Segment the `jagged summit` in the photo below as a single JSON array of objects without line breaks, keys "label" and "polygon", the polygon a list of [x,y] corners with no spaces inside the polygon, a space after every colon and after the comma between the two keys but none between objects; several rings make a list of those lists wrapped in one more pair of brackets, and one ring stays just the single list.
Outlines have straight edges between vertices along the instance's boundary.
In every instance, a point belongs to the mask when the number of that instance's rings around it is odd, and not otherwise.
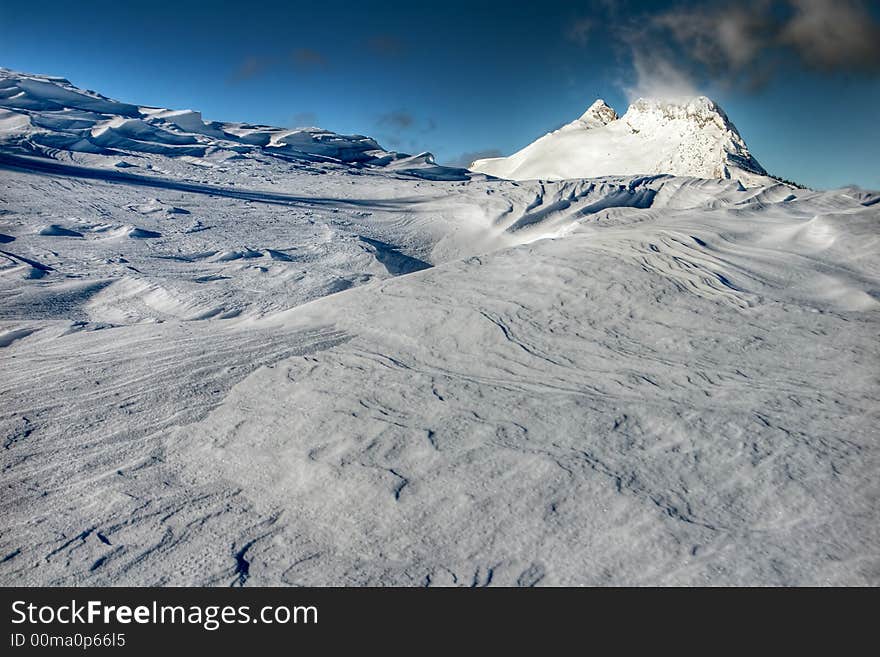
[{"label": "jagged summit", "polygon": [[696,96],[677,99],[662,99],[640,98],[632,102],[624,116],[630,123],[640,121],[639,117],[651,116],[666,121],[686,120],[691,121],[702,127],[712,122],[722,130],[736,130],[723,110],[716,102],[705,96]]},{"label": "jagged summit", "polygon": [[767,183],[766,172],[749,151],[742,137],[719,105],[705,96],[676,99],[659,99],[641,98],[633,102],[622,117],[601,99],[593,103],[582,116],[558,130],[548,134],[509,157],[478,160],[472,164],[471,170],[511,179],[560,179],[659,173],[715,179],[737,179],[747,186]]},{"label": "jagged summit", "polygon": [[603,126],[619,118],[615,110],[608,105],[603,99],[598,99],[579,117],[578,121],[589,127]]}]

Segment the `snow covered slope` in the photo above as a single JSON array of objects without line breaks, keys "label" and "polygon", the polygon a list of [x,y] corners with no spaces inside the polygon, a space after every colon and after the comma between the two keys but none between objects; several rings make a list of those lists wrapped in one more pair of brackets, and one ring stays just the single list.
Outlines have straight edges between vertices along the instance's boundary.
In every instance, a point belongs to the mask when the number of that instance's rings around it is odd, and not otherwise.
[{"label": "snow covered slope", "polygon": [[[96,93],[79,89],[63,78],[24,74],[0,68],[0,137],[5,151],[54,157],[69,153],[111,155],[157,154],[172,157],[188,156],[193,162],[216,163],[247,154],[258,154],[297,161],[357,163],[381,165],[406,157],[382,149],[374,140],[360,135],[346,136],[315,128],[294,130],[239,123],[205,122],[199,112],[188,110],[177,111],[132,105],[113,100]],[[129,160],[121,159],[116,164],[124,166]]]},{"label": "snow covered slope", "polygon": [[514,180],[587,178],[608,175],[628,175],[661,173],[715,179],[737,179],[749,186],[769,183],[766,172],[749,152],[744,141],[721,108],[705,96],[677,101],[638,99],[621,118],[601,100],[597,100],[580,118],[541,138],[511,156],[477,160],[471,166],[472,170]]},{"label": "snow covered slope", "polygon": [[[233,128],[110,101],[53,79],[6,73],[16,104],[0,146],[0,572],[2,584],[299,585],[880,584],[880,448],[878,444],[880,301],[880,194],[852,188],[823,192],[661,174],[521,183],[435,166],[426,155],[365,162],[199,133]],[[122,125],[130,118],[173,135],[192,135],[205,156],[183,155],[162,133],[130,131],[124,142],[95,153],[71,149],[100,125]],[[599,106],[580,121],[592,130],[613,118]],[[84,134],[57,119],[80,113],[90,116]]]}]

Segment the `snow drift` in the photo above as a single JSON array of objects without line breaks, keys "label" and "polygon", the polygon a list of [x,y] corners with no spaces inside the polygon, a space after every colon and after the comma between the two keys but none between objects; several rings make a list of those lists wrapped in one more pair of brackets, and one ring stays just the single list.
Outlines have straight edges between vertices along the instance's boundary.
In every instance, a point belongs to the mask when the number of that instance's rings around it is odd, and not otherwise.
[{"label": "snow drift", "polygon": [[[0,79],[0,465],[0,583],[21,585],[732,585],[880,584],[880,446],[877,431],[880,294],[880,193],[850,188],[819,193],[769,181],[747,189],[735,176],[760,171],[717,111],[701,101],[691,106],[634,108],[622,119],[602,103],[545,141],[563,148],[604,135],[595,143],[663,146],[662,159],[694,175],[661,173],[518,182],[436,166],[429,154],[406,157],[379,149],[370,138],[206,121],[197,112],[147,109],[77,89],[63,79],[4,72]],[[638,169],[661,163],[660,155],[629,151]],[[568,174],[563,150],[543,163]]]}]

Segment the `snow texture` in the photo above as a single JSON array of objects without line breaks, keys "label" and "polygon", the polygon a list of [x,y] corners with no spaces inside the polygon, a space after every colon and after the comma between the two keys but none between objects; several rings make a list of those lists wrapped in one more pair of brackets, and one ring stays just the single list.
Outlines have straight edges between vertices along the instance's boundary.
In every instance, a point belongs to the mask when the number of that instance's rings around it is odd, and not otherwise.
[{"label": "snow texture", "polygon": [[[749,188],[696,151],[662,150],[655,159],[695,167],[689,171],[591,172],[593,179],[517,182],[435,165],[430,154],[407,156],[383,150],[369,138],[205,121],[196,113],[137,107],[77,89],[65,80],[3,71],[0,80],[0,465],[0,582],[7,585],[860,585],[880,583],[880,517],[878,471],[878,328],[880,324],[880,194],[852,188],[816,193],[773,182]],[[658,144],[657,111],[633,108],[620,120],[601,103],[553,138],[651,124]],[[701,101],[692,110],[714,114],[688,143],[716,138],[718,113]],[[692,130],[691,108],[670,108],[669,130]],[[742,147],[727,153],[757,172]]]}]

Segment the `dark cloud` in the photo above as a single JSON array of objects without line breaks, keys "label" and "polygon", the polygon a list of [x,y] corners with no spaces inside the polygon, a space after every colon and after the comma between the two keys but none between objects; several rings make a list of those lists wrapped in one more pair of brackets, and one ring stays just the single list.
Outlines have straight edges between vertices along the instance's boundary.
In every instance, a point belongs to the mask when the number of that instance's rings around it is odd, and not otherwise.
[{"label": "dark cloud", "polygon": [[401,110],[397,110],[381,115],[376,122],[378,126],[390,129],[396,132],[404,131],[413,127],[416,122],[414,117],[408,112]]},{"label": "dark cloud", "polygon": [[693,86],[696,79],[705,78],[724,84],[756,89],[770,82],[780,69],[793,64],[799,68],[829,74],[880,75],[880,23],[863,2],[856,0],[752,0],[739,4],[690,5],[643,19],[622,31],[623,38],[630,45],[637,78],[634,88],[660,84],[676,87]]},{"label": "dark cloud", "polygon": [[423,120],[418,119],[406,110],[396,110],[380,115],[376,121],[376,125],[381,129],[397,134],[418,130],[419,133],[424,134],[437,130],[437,121],[430,117]]},{"label": "dark cloud", "polygon": [[464,168],[468,168],[475,160],[489,158],[502,157],[501,151],[497,149],[487,149],[469,152],[465,152],[450,160],[445,163],[448,166]]},{"label": "dark cloud", "polygon": [[406,49],[405,44],[398,38],[388,35],[378,35],[367,39],[367,47],[375,53],[387,57],[396,57],[402,55]]},{"label": "dark cloud", "polygon": [[291,61],[299,70],[305,70],[326,69],[328,66],[328,61],[324,54],[316,50],[308,48],[301,48],[293,51],[290,56]]},{"label": "dark cloud", "polygon": [[841,0],[790,0],[795,12],[792,18],[782,26],[778,36],[779,42],[795,49],[806,64],[814,68],[828,72],[849,71],[880,74],[880,23],[861,2]]}]

